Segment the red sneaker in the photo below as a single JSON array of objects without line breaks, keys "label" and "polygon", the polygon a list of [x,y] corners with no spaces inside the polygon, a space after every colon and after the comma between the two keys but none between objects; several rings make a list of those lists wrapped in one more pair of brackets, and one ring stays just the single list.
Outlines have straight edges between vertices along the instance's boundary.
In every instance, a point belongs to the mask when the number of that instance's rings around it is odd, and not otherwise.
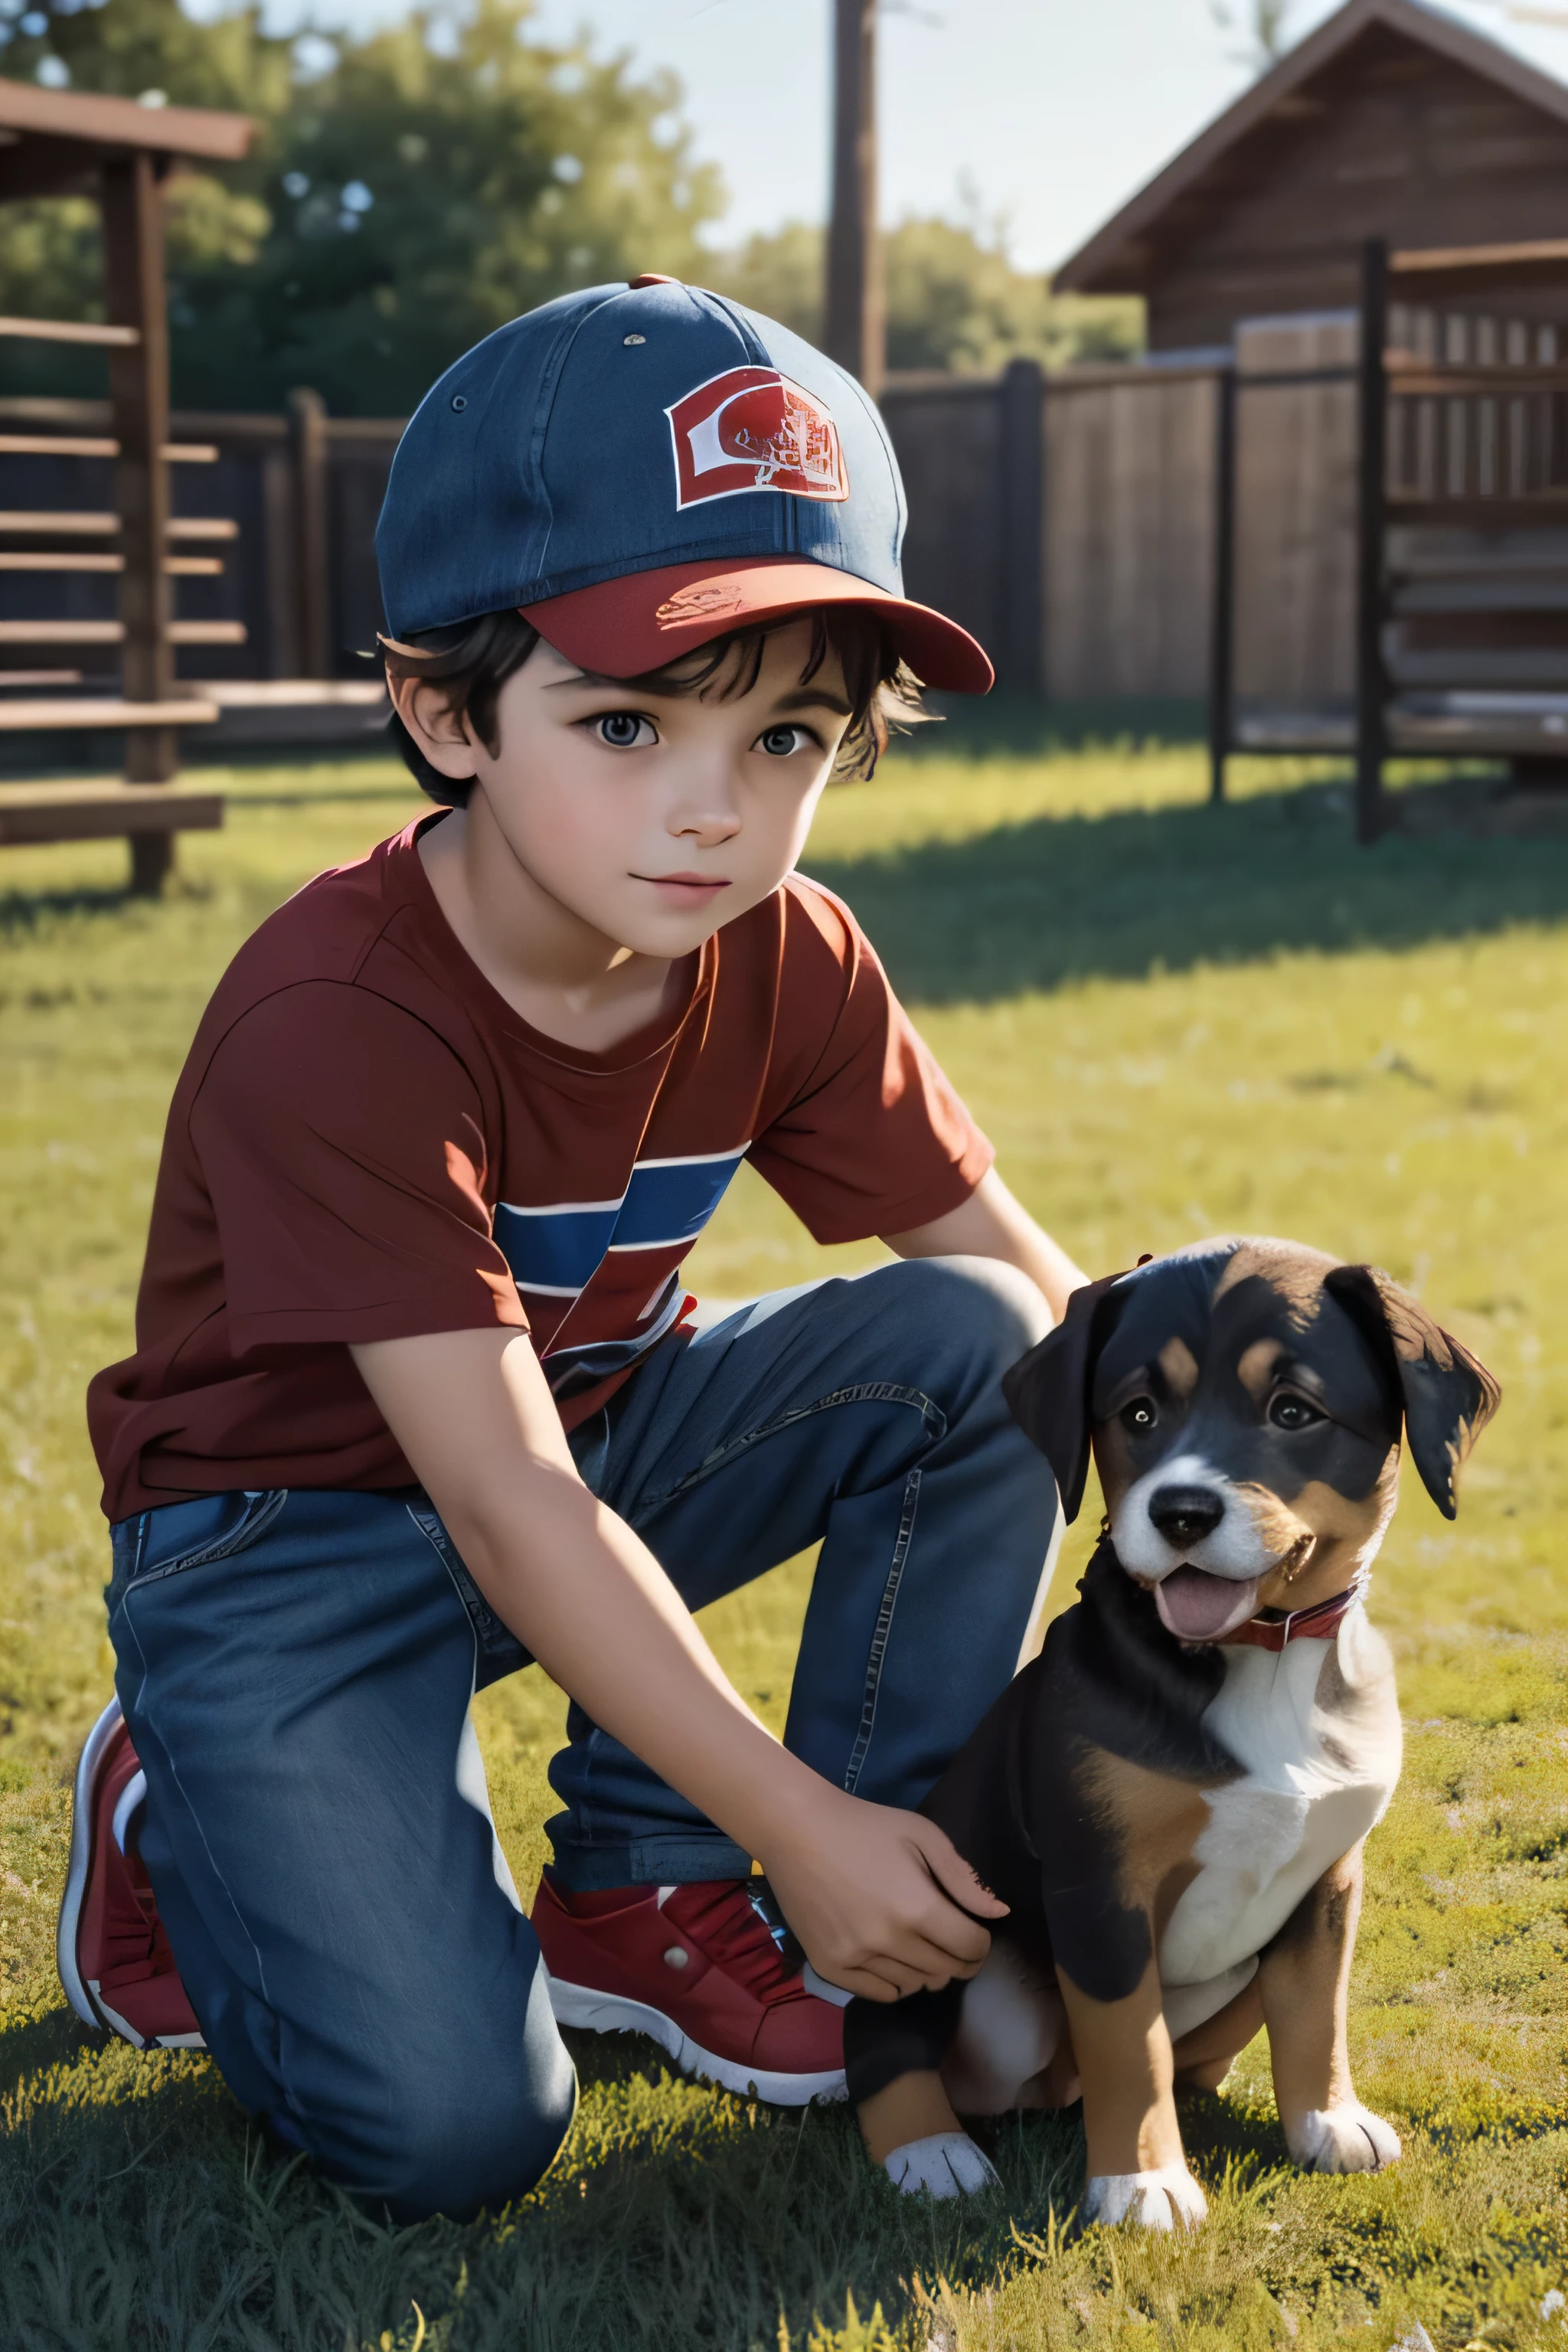
[{"label": "red sneaker", "polygon": [[791,2106],[845,2096],[842,2011],[807,1990],[801,1973],[783,1957],[783,1926],[770,1920],[761,1882],[753,1878],[574,1894],[545,1874],[531,1916],[549,1974],[554,2015],[564,2025],[602,2032],[632,2030],[652,2037],[681,2070],[699,2074],[731,2091]]},{"label": "red sneaker", "polygon": [[137,2046],[205,2048],[205,2041],[174,1965],[144,1867],[126,1830],[147,1788],[118,1702],[112,1699],[93,1727],[82,1752],[76,1775],[70,1853],[57,1935],[57,1961],[61,1982],[75,2011],[89,2026],[106,2029]]}]

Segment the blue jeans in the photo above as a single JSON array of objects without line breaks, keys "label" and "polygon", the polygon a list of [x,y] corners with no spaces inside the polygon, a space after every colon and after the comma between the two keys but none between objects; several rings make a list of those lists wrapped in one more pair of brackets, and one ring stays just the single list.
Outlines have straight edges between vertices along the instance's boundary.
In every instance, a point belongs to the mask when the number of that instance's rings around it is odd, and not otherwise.
[{"label": "blue jeans", "polygon": [[[109,1604],[118,1692],[149,1783],[139,1843],[184,1981],[220,2071],[238,2098],[346,2187],[404,2220],[498,2203],[531,2187],[565,2137],[576,2093],[533,1937],[492,1834],[469,1697],[527,1655],[487,1607],[425,1496],[296,1490],[225,1495],[146,1512],[116,1527]],[[917,1803],[1027,1652],[1057,1508],[1050,1471],[1006,1414],[998,1377],[1040,1334],[1038,1297],[1009,1270],[974,1259],[906,1263],[763,1300],[697,1336],[666,1341],[609,1409],[573,1440],[584,1479],[643,1535],[689,1605],[697,1608],[821,1539],[785,1730],[789,1746],[834,1780],[885,1803]],[[567,1810],[549,1824],[563,1882],[579,1888],[743,1874],[752,1859],[574,1706],[551,1778]]]}]

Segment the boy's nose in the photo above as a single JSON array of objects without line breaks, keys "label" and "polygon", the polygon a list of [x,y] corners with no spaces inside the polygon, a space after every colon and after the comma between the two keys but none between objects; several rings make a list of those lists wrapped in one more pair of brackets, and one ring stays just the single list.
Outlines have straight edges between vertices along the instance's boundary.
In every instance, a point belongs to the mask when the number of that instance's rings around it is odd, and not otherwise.
[{"label": "boy's nose", "polygon": [[739,811],[718,793],[687,803],[672,813],[668,828],[674,836],[689,838],[710,845],[731,838],[740,828]]}]

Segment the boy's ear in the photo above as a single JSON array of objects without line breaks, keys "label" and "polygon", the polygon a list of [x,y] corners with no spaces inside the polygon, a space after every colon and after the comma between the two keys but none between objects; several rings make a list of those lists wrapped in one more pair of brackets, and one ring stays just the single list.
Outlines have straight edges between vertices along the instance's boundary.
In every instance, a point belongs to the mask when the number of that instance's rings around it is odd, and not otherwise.
[{"label": "boy's ear", "polygon": [[389,696],[398,719],[422,755],[439,774],[453,782],[472,782],[474,770],[473,751],[462,717],[453,710],[449,696],[439,682],[389,667],[385,675]]},{"label": "boy's ear", "polygon": [[1095,1364],[1104,1336],[1103,1304],[1110,1290],[1124,1277],[1119,1273],[1085,1285],[1070,1296],[1063,1320],[1002,1377],[1003,1392],[1015,1419],[1051,1465],[1068,1523],[1074,1521],[1081,1505],[1090,1454],[1091,1418],[1090,1393]]},{"label": "boy's ear", "polygon": [[1453,1475],[1500,1402],[1500,1386],[1489,1370],[1381,1268],[1357,1264],[1335,1267],[1324,1276],[1324,1286],[1351,1314],[1390,1368],[1402,1403],[1408,1450],[1429,1495],[1447,1519],[1458,1515]]}]

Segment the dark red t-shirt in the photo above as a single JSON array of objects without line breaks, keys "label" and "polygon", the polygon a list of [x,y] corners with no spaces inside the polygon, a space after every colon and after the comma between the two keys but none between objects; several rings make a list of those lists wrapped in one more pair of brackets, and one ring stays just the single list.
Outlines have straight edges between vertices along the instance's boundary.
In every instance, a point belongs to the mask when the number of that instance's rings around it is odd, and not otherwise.
[{"label": "dark red t-shirt", "polygon": [[531,1331],[568,1428],[598,1406],[685,1311],[679,1266],[745,1157],[823,1242],[911,1229],[960,1205],[990,1164],[991,1151],[912,1028],[852,916],[830,893],[795,875],[693,955],[685,1008],[600,1055],[576,1051],[530,1028],[479,973],[442,916],[416,847],[426,816],[355,864],[319,877],[264,923],[230,965],[205,1014],[171,1105],[136,1314],[136,1352],[92,1381],[88,1412],[110,1518],[198,1494],[258,1487],[393,1489],[414,1476],[353,1366],[347,1343],[500,1324]]}]

